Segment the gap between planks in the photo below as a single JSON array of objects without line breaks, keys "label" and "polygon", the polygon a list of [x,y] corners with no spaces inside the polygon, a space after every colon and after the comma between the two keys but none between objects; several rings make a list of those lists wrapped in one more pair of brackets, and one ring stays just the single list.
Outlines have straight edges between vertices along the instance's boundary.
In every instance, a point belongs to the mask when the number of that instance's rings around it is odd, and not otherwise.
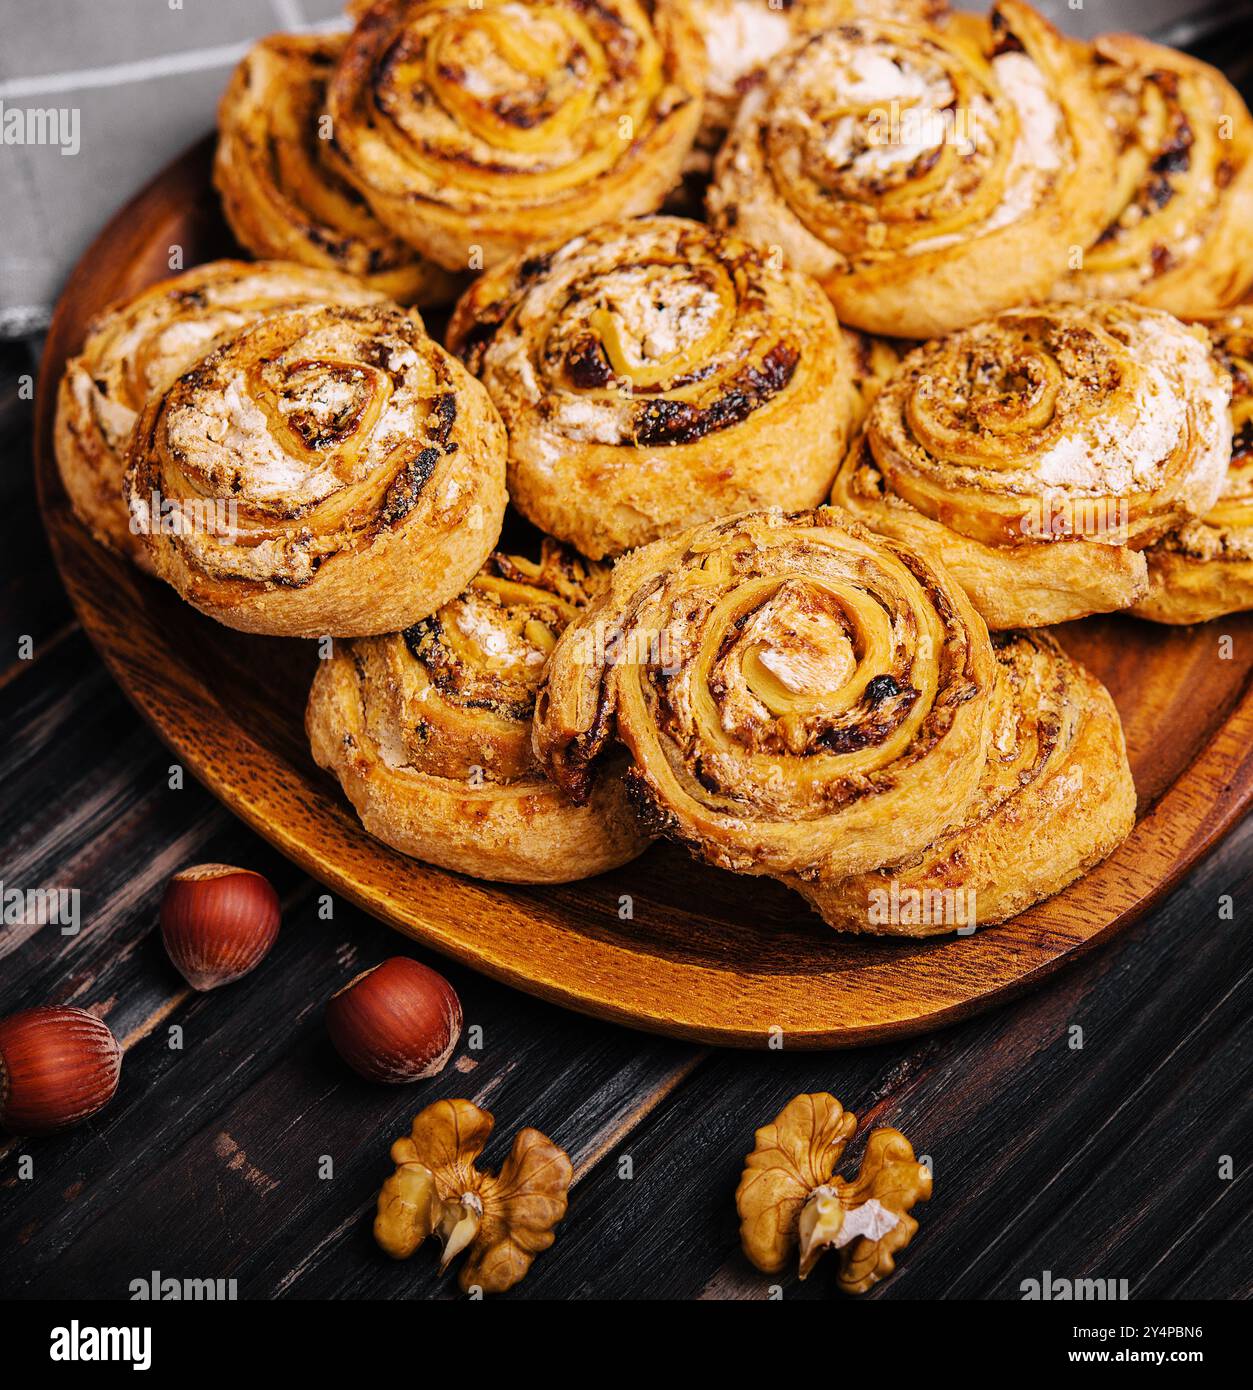
[{"label": "gap between planks", "polygon": [[[1244,985],[1248,975],[1241,975],[1225,993],[1211,1003],[1204,1013],[1160,1060],[1142,1078],[1138,1085],[1124,1095],[1122,1102],[1109,1112],[1101,1124],[1089,1132],[1083,1142],[1070,1149],[1068,1157],[1043,1183],[1020,1209],[1013,1229],[1007,1227],[998,1232],[989,1243],[978,1251],[954,1277],[953,1282],[958,1284],[979,1265],[987,1262],[991,1252],[1012,1236],[1021,1237],[1021,1220],[1025,1218],[1044,1201],[1051,1188],[1089,1152],[1114,1120],[1139,1101],[1144,1124],[1151,1124],[1152,1105],[1142,1103],[1145,1094],[1150,1091],[1156,1077],[1181,1051],[1188,1047],[1195,1036],[1206,1025],[1214,1012]],[[1099,1169],[1084,1185],[1083,1191],[1101,1176]]]},{"label": "gap between planks", "polygon": [[0,671],[0,691],[4,690],[14,681],[24,674],[36,668],[41,660],[50,652],[56,650],[70,637],[82,629],[77,619],[70,619],[49,636],[36,643],[32,658],[16,660]]},{"label": "gap between planks", "polygon": [[630,1134],[681,1084],[712,1054],[712,1048],[700,1048],[668,1071],[648,1090],[641,1095],[632,1107],[609,1124],[588,1143],[574,1161],[572,1188]]},{"label": "gap between planks", "polygon": [[[571,1190],[631,1133],[711,1055],[712,1049],[702,1048],[696,1050],[657,1079],[627,1112],[612,1119],[581,1148],[573,1159]],[[274,1299],[281,1297],[317,1262],[323,1252],[331,1248],[369,1214],[377,1202],[375,1197],[359,1205],[342,1220],[275,1284],[268,1297]],[[474,1104],[485,1104],[504,1079],[502,1074],[492,1078],[474,1097]]]},{"label": "gap between planks", "polygon": [[[195,996],[196,991],[186,986],[163,1000],[118,1042],[124,1056],[135,1045],[150,1036],[160,1024],[186,1002]],[[315,885],[311,879],[306,878],[280,901],[281,912],[285,914],[308,896]],[[16,1149],[22,1146],[31,1136],[18,1135],[9,1137],[0,1143],[0,1161],[4,1160]],[[87,1010],[105,1021],[112,1010],[107,1008],[101,1011],[87,1006]]]}]

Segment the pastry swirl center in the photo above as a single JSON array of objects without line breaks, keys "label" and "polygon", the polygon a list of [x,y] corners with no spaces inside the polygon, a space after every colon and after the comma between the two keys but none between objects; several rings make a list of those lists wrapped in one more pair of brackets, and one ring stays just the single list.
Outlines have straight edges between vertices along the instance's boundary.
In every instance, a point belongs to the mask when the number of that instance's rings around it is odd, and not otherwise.
[{"label": "pastry swirl center", "polygon": [[[792,68],[766,119],[765,156],[792,211],[813,234],[851,260],[931,246],[983,221],[1018,215],[1032,199],[1031,190],[1018,193],[1023,209],[1006,201],[1025,161],[1018,105],[1000,86],[997,67],[963,46],[890,23],[844,25],[818,35],[792,57]],[[1052,139],[1057,115],[1046,99],[1042,120]],[[1038,75],[1027,59],[1023,60],[1028,85]]]},{"label": "pastry swirl center", "polygon": [[1147,342],[1138,353],[1109,333],[1077,322],[1074,317],[1024,314],[1000,319],[991,330],[973,330],[939,345],[908,390],[904,415],[911,439],[910,454],[924,474],[938,465],[1022,476],[1022,487],[1037,496],[1043,487],[1119,492],[1146,485],[1168,463],[1186,432],[1185,405],[1167,367]]},{"label": "pastry swirl center", "polygon": [[392,392],[388,376],[375,367],[344,361],[303,359],[292,362],[276,381],[272,363],[265,363],[253,388],[254,396],[293,451],[334,456],[336,470],[345,480],[352,475],[352,442],[357,436],[370,433]]},{"label": "pastry swirl center", "polygon": [[458,0],[432,0],[414,10],[389,43],[370,82],[379,133],[413,169],[438,188],[451,177],[465,193],[530,200],[574,189],[612,167],[646,126],[665,81],[663,50],[638,0],[607,0],[588,6],[485,0],[475,9]]},{"label": "pastry swirl center", "polygon": [[576,389],[608,385],[610,376],[643,388],[675,383],[712,358],[721,346],[733,318],[736,293],[725,271],[717,264],[692,268],[656,261],[607,273],[580,287],[582,297],[574,302],[556,328],[552,350],[563,359],[565,380]]},{"label": "pastry swirl center", "polygon": [[329,309],[276,314],[228,343],[179,381],[171,392],[165,431],[177,475],[188,491],[237,500],[243,510],[240,523],[257,539],[271,522],[304,518],[332,529],[381,512],[390,523],[412,508],[448,447],[457,416],[456,393],[445,388],[444,364],[426,351],[417,325],[398,312],[376,315],[360,310]]},{"label": "pastry swirl center", "polygon": [[539,150],[555,141],[567,139],[589,110],[592,94],[606,67],[605,54],[585,23],[573,12],[555,8],[505,4],[451,18],[435,33],[426,51],[426,76],[431,89],[443,106],[476,136],[492,144],[516,151]]},{"label": "pastry swirl center", "polygon": [[665,731],[696,781],[708,790],[737,800],[750,794],[803,806],[813,777],[856,777],[892,761],[917,734],[937,685],[936,635],[915,579],[903,570],[878,573],[820,547],[804,567],[792,567],[781,554],[755,574],[739,574],[733,554],[710,557],[666,603],[663,627],[671,636],[672,667],[642,670],[658,728]]}]

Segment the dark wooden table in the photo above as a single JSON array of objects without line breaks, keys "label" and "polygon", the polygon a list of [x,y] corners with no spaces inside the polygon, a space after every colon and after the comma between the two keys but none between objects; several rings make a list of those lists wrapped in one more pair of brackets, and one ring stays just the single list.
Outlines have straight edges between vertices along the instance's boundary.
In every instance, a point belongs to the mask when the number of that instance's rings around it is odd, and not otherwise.
[{"label": "dark wooden table", "polygon": [[[7,886],[80,888],[83,930],[0,924],[0,1013],[54,1001],[100,1011],[127,1049],[120,1091],[106,1112],[64,1137],[0,1142],[0,1296],[126,1299],[131,1280],[150,1276],[237,1279],[240,1298],[452,1297],[427,1251],[396,1265],[374,1248],[369,1226],[390,1143],[422,1104],[461,1095],[493,1111],[498,1127],[487,1157],[499,1160],[518,1126],[538,1126],[569,1150],[577,1173],[570,1214],[515,1298],[765,1298],[768,1284],[739,1255],[733,1193],[753,1132],[799,1091],[830,1090],[867,1122],[900,1126],[934,1165],[935,1191],[897,1274],[869,1298],[1019,1298],[1021,1281],[1042,1276],[1128,1279],[1133,1298],[1227,1298],[1248,1296],[1252,1047],[1248,1028],[1253,825],[1248,822],[1152,917],[1013,1005],[917,1041],[835,1054],[729,1053],[673,1043],[567,1014],[441,962],[484,1040],[432,1081],[409,1088],[373,1087],[349,1074],[328,1045],[321,1016],[326,998],[357,970],[413,945],[339,901],[329,921],[318,911],[321,892],[191,783],[170,789],[170,756],[114,687],[69,611],[42,537],[30,482],[26,350],[0,352],[0,880]],[[180,866],[201,861],[235,862],[270,875],[284,898],[284,928],[271,958],[245,981],[209,995],[193,996],[167,961],[153,927],[165,879]],[[838,1298],[822,1268],[804,1285],[786,1282],[786,1297]]]}]

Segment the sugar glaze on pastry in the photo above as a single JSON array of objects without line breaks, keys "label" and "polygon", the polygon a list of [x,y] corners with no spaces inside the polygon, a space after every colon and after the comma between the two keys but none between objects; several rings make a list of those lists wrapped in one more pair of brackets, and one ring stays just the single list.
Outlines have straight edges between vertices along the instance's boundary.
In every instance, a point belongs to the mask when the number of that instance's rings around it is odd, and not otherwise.
[{"label": "sugar glaze on pastry", "polygon": [[379,302],[382,296],[355,280],[332,271],[318,271],[288,262],[247,262],[226,260],[209,262],[158,283],[104,310],[89,323],[81,352],[69,359],[58,389],[54,452],[75,513],[97,539],[149,568],[148,554],[141,538],[133,532],[122,492],[127,447],[139,412],[150,396],[163,390],[220,341],[270,313],[308,303],[366,304]]},{"label": "sugar glaze on pastry", "polygon": [[1170,624],[1187,624],[1253,608],[1253,309],[1241,308],[1206,323],[1219,364],[1231,375],[1233,439],[1229,464],[1217,502],[1205,515],[1185,522],[1146,551],[1150,591],[1132,610],[1139,616]]},{"label": "sugar glaze on pastry", "polygon": [[697,145],[701,167],[707,169],[745,94],[768,76],[772,64],[794,39],[863,16],[910,22],[941,21],[949,9],[946,0],[786,0],[692,0],[692,13],[704,42],[707,60],[704,113]]}]

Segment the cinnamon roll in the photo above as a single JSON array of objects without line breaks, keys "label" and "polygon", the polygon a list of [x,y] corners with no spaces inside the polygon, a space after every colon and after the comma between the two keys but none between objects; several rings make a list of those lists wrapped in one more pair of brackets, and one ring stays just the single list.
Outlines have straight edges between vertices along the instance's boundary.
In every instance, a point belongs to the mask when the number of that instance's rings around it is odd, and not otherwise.
[{"label": "cinnamon roll", "polygon": [[833,508],[801,513],[760,512],[708,523],[619,559],[608,588],[562,636],[549,663],[535,714],[535,748],[550,777],[577,802],[594,793],[600,761],[620,742],[631,758],[626,782],[644,824],[687,845],[694,854],[719,867],[754,875],[800,873],[834,879],[917,854],[964,815],[978,785],[987,751],[995,663],[985,627],[956,583],[924,555],[876,536]]},{"label": "cinnamon roll", "polygon": [[1136,36],[1119,34],[1097,38],[1088,53],[1089,73],[1114,141],[1115,157],[1109,201],[1101,228],[1075,268],[1054,287],[1053,298],[1130,298],[1191,318],[1237,304],[1253,281],[1253,120],[1241,97],[1220,72],[1194,58]]},{"label": "cinnamon roll", "polygon": [[874,17],[912,23],[940,22],[948,12],[947,0],[786,0],[692,0],[692,12],[705,46],[707,65],[703,119],[694,152],[696,165],[707,171],[745,93],[762,82],[780,53],[798,36],[808,35],[860,17]]},{"label": "cinnamon roll", "polygon": [[509,492],[514,505],[538,526],[596,558],[626,550],[708,518],[763,506],[807,507],[823,501],[856,412],[853,363],[828,301],[814,281],[793,272],[773,270],[768,257],[746,243],[685,219],[654,217],[603,226],[558,247],[530,253],[487,273],[468,291],[453,315],[447,341],[482,381],[504,417],[509,435]]},{"label": "cinnamon roll", "polygon": [[483,388],[449,355],[425,335],[417,319],[393,306],[302,308],[274,314],[224,342],[145,406],[133,436],[125,488],[135,527],[144,535],[154,569],[196,607],[230,627],[284,636],[370,635],[404,629],[459,592],[490,552],[499,534],[505,505],[503,427]]},{"label": "cinnamon roll", "polygon": [[98,541],[123,553],[146,569],[150,566],[143,540],[133,532],[121,490],[128,442],[139,411],[150,396],[165,389],[221,339],[272,312],[308,303],[366,304],[379,301],[380,295],[346,276],[278,262],[252,264],[227,259],[207,263],[160,282],[108,308],[90,322],[81,352],[68,360],[58,391],[54,439],[59,470],[75,513]]},{"label": "cinnamon roll", "polygon": [[1126,607],[1142,597],[1147,583],[1144,549],[1189,518],[1202,516],[1214,505],[1231,451],[1230,382],[1212,357],[1204,330],[1186,327],[1164,312],[1130,304],[1096,303],[1019,309],[912,351],[874,403],[862,435],[850,451],[836,478],[831,498],[880,532],[910,543],[934,545],[992,629],[1035,627]]},{"label": "cinnamon roll", "polygon": [[424,254],[449,269],[489,267],[540,240],[567,237],[613,218],[655,210],[675,183],[699,124],[704,66],[703,49],[684,0],[600,0],[593,6],[574,0],[486,0],[469,7],[461,0],[383,0],[361,15],[328,91],[328,107],[346,170],[383,222]]},{"label": "cinnamon roll", "polygon": [[1062,890],[1114,850],[1134,827],[1136,796],[1118,713],[1106,689],[1043,632],[998,634],[993,640],[997,669],[989,753],[978,792],[963,821],[921,853],[881,869],[837,881],[790,879],[832,927],[842,931],[922,937],[1002,922]]},{"label": "cinnamon roll", "polygon": [[608,776],[585,804],[575,805],[541,774],[531,751],[531,718],[544,665],[561,632],[607,580],[607,571],[546,540],[540,561],[495,553],[462,593],[401,634],[336,643],[333,657],[319,667],[311,692],[305,719],[314,758],[337,777],[368,832],[404,854],[475,877],[512,882],[563,882],[596,874],[629,861],[649,843],[631,813],[620,778]]},{"label": "cinnamon roll", "polygon": [[324,110],[326,87],[346,41],[343,35],[278,35],[263,39],[252,48],[235,71],[220,103],[214,178],[230,228],[241,245],[256,256],[285,258],[318,268],[339,270],[356,276],[381,293],[404,304],[438,304],[453,301],[460,287],[458,278],[421,257],[411,246],[385,229],[354,186],[343,175]]},{"label": "cinnamon roll", "polygon": [[1217,503],[1203,516],[1186,523],[1147,550],[1149,593],[1132,610],[1139,616],[1163,623],[1187,624],[1253,608],[1253,307],[1234,311],[1208,323],[1220,366],[1230,373],[1233,385],[1232,408],[1233,439],[1229,464]]},{"label": "cinnamon roll", "polygon": [[734,228],[752,242],[777,247],[789,264],[822,280],[843,322],[880,334],[917,338],[948,332],[1015,304],[1044,296],[1066,268],[1070,245],[1086,246],[1101,228],[1111,149],[1091,87],[1062,37],[1021,0],[999,0],[989,22],[958,14],[942,29],[860,17],[796,42],[775,61],[767,80],[748,92],[718,159],[708,201],[716,225]]}]

